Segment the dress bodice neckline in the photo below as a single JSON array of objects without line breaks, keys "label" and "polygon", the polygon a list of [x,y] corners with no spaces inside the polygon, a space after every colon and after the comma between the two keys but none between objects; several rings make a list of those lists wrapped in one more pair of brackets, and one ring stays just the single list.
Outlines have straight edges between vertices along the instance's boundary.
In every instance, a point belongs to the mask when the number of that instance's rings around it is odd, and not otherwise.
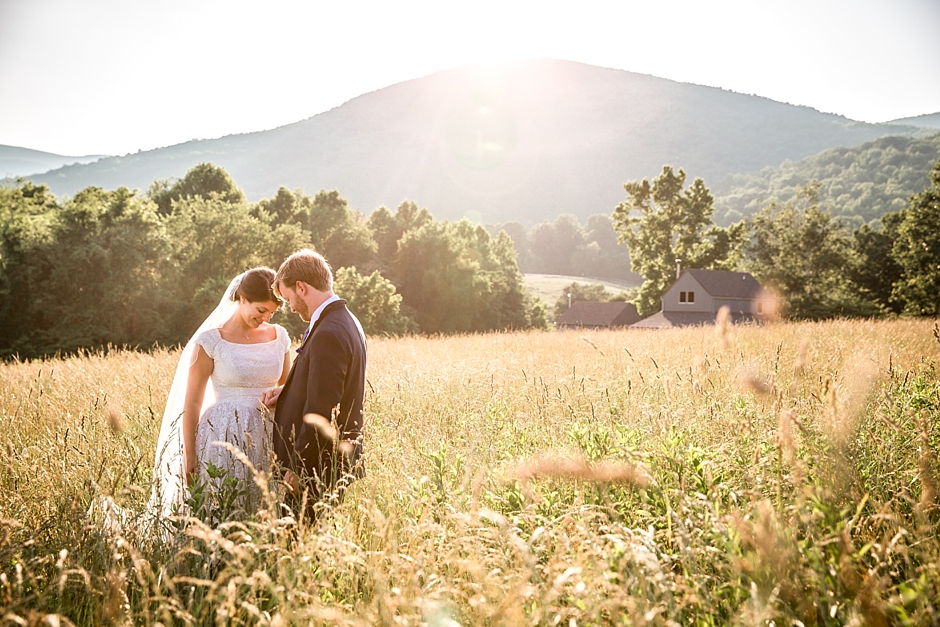
[{"label": "dress bodice neckline", "polygon": [[278,340],[278,336],[277,331],[275,326],[275,339],[259,342],[244,343],[238,342],[234,342],[227,340],[222,336],[221,332],[221,328],[217,327],[214,329],[218,332],[220,341],[225,342],[228,344],[239,346],[257,346],[265,344],[269,344]]}]

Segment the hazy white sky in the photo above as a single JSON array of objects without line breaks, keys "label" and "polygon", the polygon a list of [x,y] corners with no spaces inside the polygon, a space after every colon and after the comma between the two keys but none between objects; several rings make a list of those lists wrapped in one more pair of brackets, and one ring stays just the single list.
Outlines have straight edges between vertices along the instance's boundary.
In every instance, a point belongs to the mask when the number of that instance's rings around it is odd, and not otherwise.
[{"label": "hazy white sky", "polygon": [[71,155],[122,154],[204,138],[271,128],[310,117],[366,92],[463,64],[525,58],[566,59],[754,94],[873,122],[940,111],[940,0],[790,0],[552,1],[474,0],[470,2],[353,1],[131,0],[0,0],[0,143]]}]

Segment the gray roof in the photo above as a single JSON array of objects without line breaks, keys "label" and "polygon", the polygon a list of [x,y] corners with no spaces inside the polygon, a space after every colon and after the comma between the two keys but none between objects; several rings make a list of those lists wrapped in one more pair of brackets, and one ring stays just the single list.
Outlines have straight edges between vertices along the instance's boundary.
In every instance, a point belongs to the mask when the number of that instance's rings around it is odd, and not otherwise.
[{"label": "gray roof", "polygon": [[634,305],[624,302],[609,302],[575,301],[567,311],[557,320],[557,327],[610,327],[627,326],[639,321],[640,317]]},{"label": "gray roof", "polygon": [[699,282],[710,296],[720,298],[737,298],[741,299],[770,298],[771,296],[750,273],[715,270],[690,269],[685,270]]},{"label": "gray roof", "polygon": [[[713,312],[665,312],[661,311],[633,324],[629,328],[640,329],[667,328],[695,326],[715,325],[717,313]],[[761,315],[745,313],[729,313],[730,321],[734,324],[750,322],[761,323],[766,319]]]}]

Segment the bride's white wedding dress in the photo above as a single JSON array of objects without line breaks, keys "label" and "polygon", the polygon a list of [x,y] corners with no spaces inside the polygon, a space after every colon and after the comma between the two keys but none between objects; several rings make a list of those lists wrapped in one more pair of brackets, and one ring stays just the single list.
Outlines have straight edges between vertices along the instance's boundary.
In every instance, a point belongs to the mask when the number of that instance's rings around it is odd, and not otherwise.
[{"label": "bride's white wedding dress", "polygon": [[[181,424],[189,373],[197,355],[197,347],[201,346],[214,363],[205,391],[196,434],[196,464],[202,484],[219,487],[229,477],[233,477],[236,490],[245,496],[254,489],[254,479],[248,467],[221,442],[230,444],[246,456],[256,470],[268,471],[273,426],[260,402],[261,392],[276,386],[282,374],[286,355],[290,348],[290,339],[284,327],[274,324],[275,338],[267,342],[246,344],[233,343],[222,339],[219,327],[235,313],[238,304],[232,299],[244,275],[239,275],[232,280],[215,310],[209,315],[183,349],[168,396],[156,448],[151,495],[144,513],[137,514],[117,505],[109,495],[93,499],[87,514],[111,536],[120,538],[131,528],[167,539],[178,530],[171,517],[203,513],[191,511],[187,501],[189,494],[184,477],[185,454]],[[222,470],[222,474],[210,470],[210,464]],[[242,499],[242,505],[251,506]]]},{"label": "bride's white wedding dress", "polygon": [[241,450],[256,467],[263,470],[268,468],[268,454],[272,428],[263,414],[259,398],[262,391],[275,386],[282,372],[290,341],[285,329],[276,324],[276,338],[266,343],[238,344],[222,340],[218,329],[237,311],[237,303],[232,299],[244,275],[239,275],[232,280],[215,310],[210,314],[191,338],[181,354],[167,400],[156,449],[152,490],[146,513],[152,518],[159,519],[190,513],[186,503],[189,494],[184,477],[185,454],[182,433],[182,415],[190,369],[197,356],[197,347],[201,346],[214,362],[213,371],[206,385],[196,436],[196,458],[199,477],[205,481],[224,482],[224,476],[216,480],[209,476],[209,462],[225,471],[225,476],[234,476],[240,486],[250,489],[253,481],[246,467],[230,451],[216,442],[227,442]]},{"label": "bride's white wedding dress", "polygon": [[218,328],[206,329],[195,338],[195,343],[201,346],[214,363],[211,380],[215,395],[214,403],[204,408],[199,420],[196,436],[196,461],[199,474],[205,482],[218,484],[222,479],[210,477],[207,471],[209,463],[226,471],[226,476],[233,476],[240,482],[253,482],[250,470],[219,442],[230,443],[244,453],[257,470],[269,470],[269,453],[271,449],[272,423],[266,416],[259,399],[262,392],[277,385],[284,366],[284,357],[290,346],[290,339],[286,330],[278,325],[273,325],[276,331],[276,338],[267,342],[247,344],[229,342],[223,339]]}]

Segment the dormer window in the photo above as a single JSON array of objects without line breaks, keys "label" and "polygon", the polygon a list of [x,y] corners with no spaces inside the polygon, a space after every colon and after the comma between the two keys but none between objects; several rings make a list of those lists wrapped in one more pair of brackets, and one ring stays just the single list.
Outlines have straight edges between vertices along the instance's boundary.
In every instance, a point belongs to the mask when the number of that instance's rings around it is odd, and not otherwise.
[{"label": "dormer window", "polygon": [[694,291],[679,291],[679,303],[694,303],[695,301]]}]

